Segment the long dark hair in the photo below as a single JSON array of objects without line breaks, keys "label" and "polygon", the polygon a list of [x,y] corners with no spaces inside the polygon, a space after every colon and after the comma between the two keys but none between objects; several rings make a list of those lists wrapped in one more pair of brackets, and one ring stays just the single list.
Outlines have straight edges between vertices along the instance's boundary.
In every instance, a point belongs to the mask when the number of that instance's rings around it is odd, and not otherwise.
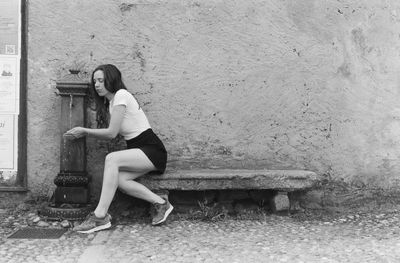
[{"label": "long dark hair", "polygon": [[100,97],[97,93],[95,89],[94,82],[94,73],[100,70],[104,73],[104,85],[107,90],[112,93],[115,94],[118,90],[123,89],[128,90],[122,80],[122,75],[119,69],[115,66],[111,64],[104,64],[95,68],[91,76],[91,86],[90,91],[95,100],[97,106],[96,115],[97,126],[100,128],[108,127],[109,118],[109,114],[108,110],[109,106],[109,101],[103,97]]}]

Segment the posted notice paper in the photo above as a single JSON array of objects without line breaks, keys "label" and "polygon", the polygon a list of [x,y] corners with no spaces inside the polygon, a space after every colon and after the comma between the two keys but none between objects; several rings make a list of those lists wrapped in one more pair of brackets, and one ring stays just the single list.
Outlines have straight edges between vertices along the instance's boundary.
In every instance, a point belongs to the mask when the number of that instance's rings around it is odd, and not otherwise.
[{"label": "posted notice paper", "polygon": [[15,120],[15,115],[0,115],[0,170],[16,170],[16,149],[15,145],[16,143]]}]

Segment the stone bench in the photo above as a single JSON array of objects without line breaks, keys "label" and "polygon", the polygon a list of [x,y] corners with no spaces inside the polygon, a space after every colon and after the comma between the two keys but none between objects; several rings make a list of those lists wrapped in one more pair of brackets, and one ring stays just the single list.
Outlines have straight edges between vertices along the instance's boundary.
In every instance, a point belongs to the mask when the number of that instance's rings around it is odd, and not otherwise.
[{"label": "stone bench", "polygon": [[[300,196],[317,185],[321,181],[321,177],[312,171],[296,170],[266,170],[230,169],[198,169],[194,170],[179,170],[167,171],[162,175],[150,175],[139,178],[137,181],[154,191],[165,191],[168,196],[168,190],[180,190],[184,191],[191,190],[199,191],[204,190],[274,190],[286,194],[289,202],[289,212],[299,208],[298,200]],[[272,203],[273,207],[276,204]]]}]

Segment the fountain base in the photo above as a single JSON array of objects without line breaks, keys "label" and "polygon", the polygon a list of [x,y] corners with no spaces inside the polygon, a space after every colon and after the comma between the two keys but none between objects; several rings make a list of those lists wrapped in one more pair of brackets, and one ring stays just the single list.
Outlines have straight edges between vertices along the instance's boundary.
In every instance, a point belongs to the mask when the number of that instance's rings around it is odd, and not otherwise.
[{"label": "fountain base", "polygon": [[89,189],[82,187],[57,187],[55,190],[54,194],[55,198],[55,202],[58,204],[68,203],[71,204],[87,204],[89,201],[90,197],[89,193]]},{"label": "fountain base", "polygon": [[85,171],[61,171],[54,180],[55,185],[57,186],[50,201],[50,204],[41,208],[39,214],[44,217],[51,220],[83,220],[90,212],[92,207],[89,205],[90,199],[90,195],[89,186],[90,178]]},{"label": "fountain base", "polygon": [[88,185],[91,179],[88,177],[86,172],[62,171],[55,177],[54,182],[57,187],[54,193],[55,203],[58,204],[68,203],[71,204],[85,204],[89,203],[90,196],[89,191]]},{"label": "fountain base", "polygon": [[87,215],[91,212],[92,208],[90,205],[78,204],[50,204],[50,205],[43,207],[38,211],[39,215],[46,218],[46,219],[53,220],[70,220],[72,221],[77,220],[81,220],[85,219]]}]

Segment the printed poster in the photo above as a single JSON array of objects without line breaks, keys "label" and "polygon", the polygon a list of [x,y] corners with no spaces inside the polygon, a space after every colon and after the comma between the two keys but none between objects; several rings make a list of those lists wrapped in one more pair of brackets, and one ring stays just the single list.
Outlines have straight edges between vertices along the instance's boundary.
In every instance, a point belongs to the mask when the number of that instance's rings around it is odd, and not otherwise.
[{"label": "printed poster", "polygon": [[19,35],[20,29],[20,0],[0,0],[0,54],[11,55],[19,55],[20,43]]},{"label": "printed poster", "polygon": [[16,178],[18,163],[18,123],[20,82],[19,84],[20,74],[20,70],[21,26],[21,0],[0,0],[0,181]]},{"label": "printed poster", "polygon": [[19,71],[18,56],[0,56],[0,114],[19,114]]},{"label": "printed poster", "polygon": [[0,115],[0,170],[16,170],[17,159],[16,148],[17,129],[16,128],[15,115]]}]

